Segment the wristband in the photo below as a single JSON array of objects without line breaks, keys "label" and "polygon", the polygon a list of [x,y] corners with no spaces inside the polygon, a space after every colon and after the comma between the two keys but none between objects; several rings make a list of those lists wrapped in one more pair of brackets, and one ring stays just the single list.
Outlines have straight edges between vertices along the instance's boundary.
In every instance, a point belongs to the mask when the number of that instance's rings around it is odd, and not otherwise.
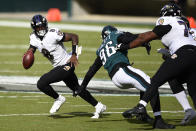
[{"label": "wristband", "polygon": [[77,55],[77,51],[78,45],[72,45],[72,56],[73,54]]}]

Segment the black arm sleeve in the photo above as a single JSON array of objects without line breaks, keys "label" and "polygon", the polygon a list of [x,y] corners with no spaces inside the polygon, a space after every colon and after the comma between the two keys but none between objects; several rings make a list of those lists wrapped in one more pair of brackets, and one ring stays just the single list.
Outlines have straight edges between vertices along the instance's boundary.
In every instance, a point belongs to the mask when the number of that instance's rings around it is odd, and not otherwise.
[{"label": "black arm sleeve", "polygon": [[86,86],[87,86],[89,82],[96,73],[101,67],[102,66],[102,62],[100,58],[101,57],[97,57],[94,62],[93,64],[89,69],[84,78],[84,80],[83,80],[81,85],[86,88]]},{"label": "black arm sleeve", "polygon": [[138,36],[138,34],[133,34],[129,32],[124,32],[124,33],[120,35],[117,39],[118,43],[127,44],[128,44],[132,41],[136,39]]},{"label": "black arm sleeve", "polygon": [[161,38],[166,34],[172,29],[172,26],[170,25],[158,25],[157,27],[156,25],[152,31],[156,34]]},{"label": "black arm sleeve", "polygon": [[34,54],[36,50],[36,47],[31,45],[30,44],[29,49],[32,48],[34,49],[34,53],[33,51]]}]

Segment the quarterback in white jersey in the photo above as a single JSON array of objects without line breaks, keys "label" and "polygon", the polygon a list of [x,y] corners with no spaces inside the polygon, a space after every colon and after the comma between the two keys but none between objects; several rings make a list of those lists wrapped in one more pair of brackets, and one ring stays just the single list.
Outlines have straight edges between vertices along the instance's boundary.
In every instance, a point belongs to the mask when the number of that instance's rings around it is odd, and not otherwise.
[{"label": "quarterback in white jersey", "polygon": [[[65,33],[61,32],[56,28],[48,29],[48,23],[46,19],[46,18],[41,15],[34,15],[31,21],[31,26],[33,30],[33,31],[30,36],[30,46],[27,52],[32,51],[34,54],[37,48],[41,54],[42,53],[52,64],[54,68],[50,71],[41,76],[37,83],[37,86],[39,90],[43,92],[47,95],[55,99],[55,101],[51,109],[50,108],[50,113],[53,114],[57,112],[62,105],[66,100],[64,96],[60,95],[54,90],[50,84],[57,82],[62,81],[73,91],[73,95],[75,95],[75,91],[77,90],[79,86],[78,79],[75,73],[74,74],[75,67],[78,63],[77,54],[78,39],[78,35],[71,33]],[[91,117],[93,118],[99,118],[99,114],[106,110],[106,106],[99,102],[86,90],[85,90],[79,94],[79,96],[90,104],[95,107],[95,111],[94,116]],[[63,42],[67,42],[68,41],[72,41],[72,53],[67,53],[66,49],[63,44]]]},{"label": "quarterback in white jersey", "polygon": [[53,29],[49,29],[42,40],[34,33],[33,32],[30,36],[30,45],[36,47],[39,51],[41,53],[50,60],[53,66],[55,67],[67,64],[69,59],[70,59],[72,55],[71,53],[67,53],[66,48],[64,47],[62,39],[63,39],[64,35],[65,34],[61,32],[56,28],[51,28]]},{"label": "quarterback in white jersey", "polygon": [[[135,40],[131,42],[127,45],[120,46],[120,50],[125,50],[133,48],[140,46],[144,43],[149,42],[156,39],[160,39],[165,46],[169,48],[169,52],[171,53],[171,57],[165,60],[160,67],[151,80],[151,88],[148,88],[143,97],[139,102],[137,106],[132,109],[132,114],[144,114],[146,111],[145,106],[146,108],[147,104],[152,98],[157,91],[159,87],[168,81],[175,79],[179,82],[186,82],[188,90],[190,90],[191,94],[191,97],[194,101],[196,98],[196,80],[195,82],[196,74],[196,48],[194,40],[187,29],[186,25],[184,21],[179,19],[181,15],[181,9],[177,5],[173,4],[168,4],[162,8],[160,13],[162,17],[157,21],[157,24],[152,31],[145,32],[140,34]],[[184,118],[181,123],[183,125],[188,123],[192,119],[196,118],[196,112],[193,110],[187,110]],[[165,124],[164,126],[158,124],[154,128],[159,128],[170,129],[175,127],[169,124]],[[159,123],[160,119],[155,117],[155,123]]]}]

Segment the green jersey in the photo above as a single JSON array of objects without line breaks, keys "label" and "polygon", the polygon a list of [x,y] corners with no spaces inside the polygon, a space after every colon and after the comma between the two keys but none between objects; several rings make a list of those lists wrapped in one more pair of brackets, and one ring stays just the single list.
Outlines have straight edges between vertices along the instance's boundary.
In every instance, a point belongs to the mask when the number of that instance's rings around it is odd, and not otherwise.
[{"label": "green jersey", "polygon": [[116,51],[115,48],[118,44],[117,37],[118,39],[118,35],[119,36],[124,32],[120,32],[116,31],[117,32],[111,32],[110,35],[107,36],[104,40],[99,48],[96,53],[100,58],[104,67],[108,72],[109,73],[110,73],[115,65],[119,63],[124,63],[129,64],[129,61],[127,55],[127,51],[122,52],[120,51]]}]

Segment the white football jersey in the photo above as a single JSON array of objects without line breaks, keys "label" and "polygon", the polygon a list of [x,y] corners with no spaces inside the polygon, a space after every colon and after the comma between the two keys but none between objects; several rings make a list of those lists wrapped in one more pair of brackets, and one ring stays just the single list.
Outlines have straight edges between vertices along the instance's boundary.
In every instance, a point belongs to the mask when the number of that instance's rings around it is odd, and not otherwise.
[{"label": "white football jersey", "polygon": [[181,47],[185,45],[196,45],[196,44],[192,36],[189,32],[188,28],[184,21],[179,18],[181,17],[164,16],[165,17],[161,17],[157,20],[156,25],[171,25],[172,27],[172,28],[168,33],[163,36],[161,40],[164,45],[169,48],[170,53],[171,55],[175,52]]},{"label": "white football jersey", "polygon": [[44,40],[40,40],[33,32],[30,36],[30,45],[31,45],[37,48],[39,51],[41,53],[48,58],[51,62],[53,66],[53,67],[62,66],[60,65],[65,65],[71,57],[71,53],[67,53],[66,49],[61,41],[63,37],[63,33],[58,30],[60,29],[55,28],[51,28],[45,35],[43,39]]}]

